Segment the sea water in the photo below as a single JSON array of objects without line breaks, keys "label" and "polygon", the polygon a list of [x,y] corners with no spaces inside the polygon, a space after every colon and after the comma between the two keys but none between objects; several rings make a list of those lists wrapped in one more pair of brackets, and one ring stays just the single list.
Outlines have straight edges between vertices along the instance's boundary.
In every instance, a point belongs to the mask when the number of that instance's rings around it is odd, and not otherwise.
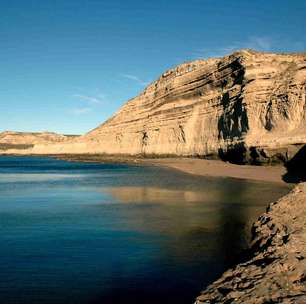
[{"label": "sea water", "polygon": [[114,164],[75,163],[40,157],[12,157],[0,157],[0,303],[10,304],[39,303],[55,304],[82,303],[134,303],[192,303],[201,290],[241,258],[250,236],[250,225],[265,209],[268,204],[288,192],[288,186],[280,184],[225,178],[199,177],[157,167]]}]

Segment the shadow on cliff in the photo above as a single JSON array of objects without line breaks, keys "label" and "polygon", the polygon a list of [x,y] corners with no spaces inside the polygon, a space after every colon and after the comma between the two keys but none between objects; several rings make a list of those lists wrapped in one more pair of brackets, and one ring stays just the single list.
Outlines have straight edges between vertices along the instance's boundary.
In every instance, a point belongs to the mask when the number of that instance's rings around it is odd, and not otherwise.
[{"label": "shadow on cliff", "polygon": [[[223,110],[224,114],[220,118],[218,123],[219,139],[228,140],[232,141],[234,139],[241,139],[248,130],[249,126],[247,111],[244,106],[242,98],[239,98],[232,104],[229,97],[229,93],[225,93],[222,97],[221,102],[223,106]],[[228,146],[226,150],[219,149],[218,154],[221,159],[225,161],[228,161],[239,164],[245,164],[245,159],[246,149],[244,143],[240,142],[236,143]]]},{"label": "shadow on cliff", "polygon": [[247,114],[247,110],[243,104],[243,99],[239,96],[233,104],[231,101],[228,93],[224,93],[222,97],[221,101],[223,108],[223,114],[220,118],[218,124],[219,138],[223,138],[225,140],[230,139],[239,138],[245,133],[246,133],[249,128],[248,118]]},{"label": "shadow on cliff", "polygon": [[[218,124],[219,138],[226,140],[230,139],[239,138],[249,129],[249,124],[248,120],[247,111],[243,102],[243,98],[244,80],[245,70],[244,66],[240,63],[239,58],[230,64],[230,66],[232,73],[227,79],[223,79],[221,84],[223,92],[221,99],[221,104],[223,108],[223,115],[219,119]],[[236,85],[240,86],[240,92],[236,95],[230,97],[229,90]]]},{"label": "shadow on cliff", "polygon": [[285,164],[286,170],[287,168],[287,173],[283,176],[283,180],[286,182],[291,183],[295,183],[299,182],[306,181],[306,145],[304,145],[294,156],[294,157]]}]

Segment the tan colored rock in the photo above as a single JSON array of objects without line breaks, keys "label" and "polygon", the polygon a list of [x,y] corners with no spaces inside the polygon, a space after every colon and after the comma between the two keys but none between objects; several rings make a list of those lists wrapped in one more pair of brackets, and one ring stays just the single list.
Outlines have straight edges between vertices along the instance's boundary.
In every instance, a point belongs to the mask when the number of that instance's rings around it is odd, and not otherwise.
[{"label": "tan colored rock", "polygon": [[306,211],[306,182],[299,185],[290,193],[275,203],[271,204],[267,212],[260,217],[253,227],[253,240],[251,250],[254,255],[249,261],[240,264],[234,268],[224,273],[220,279],[208,286],[196,300],[196,304],[223,303],[290,303],[295,304],[302,303],[306,303]]},{"label": "tan colored rock", "polygon": [[105,123],[85,136],[86,140],[95,142],[102,152],[115,154],[119,153],[134,154],[140,153],[153,154],[204,155],[219,152],[217,150],[242,141],[249,146],[279,146],[300,142],[306,143],[306,56],[300,55],[287,55],[265,54],[249,51],[241,51],[223,58],[204,61],[199,60],[181,65],[163,75],[146,89],[141,95],[130,101],[115,115]]}]

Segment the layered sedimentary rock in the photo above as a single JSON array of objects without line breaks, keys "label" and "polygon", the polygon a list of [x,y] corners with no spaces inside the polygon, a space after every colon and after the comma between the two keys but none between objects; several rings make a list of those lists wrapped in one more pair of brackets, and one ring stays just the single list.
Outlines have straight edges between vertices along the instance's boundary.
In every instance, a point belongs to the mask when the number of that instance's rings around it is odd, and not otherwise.
[{"label": "layered sedimentary rock", "polygon": [[196,304],[211,303],[246,303],[250,304],[271,303],[287,303],[298,304],[306,303],[306,213],[305,209],[306,199],[306,182],[299,185],[290,193],[277,202],[270,205],[266,213],[260,217],[253,227],[253,238],[251,250],[253,257],[248,261],[240,264],[236,267],[224,273],[222,277],[208,287],[196,300]]},{"label": "layered sedimentary rock", "polygon": [[44,145],[58,143],[62,143],[74,137],[69,135],[64,135],[51,132],[18,132],[7,131],[0,133],[0,150],[15,149],[23,149],[30,148],[37,144],[42,144]]},{"label": "layered sedimentary rock", "polygon": [[129,101],[112,117],[100,126],[78,139],[64,145],[37,146],[33,151],[39,153],[88,153],[166,155],[204,156],[217,155],[226,158],[231,156],[230,151],[235,150],[236,161],[242,161],[246,158],[253,159],[254,162],[272,158],[279,155],[284,158],[294,154],[306,141],[306,54],[279,54],[261,53],[249,50],[242,50],[226,57],[204,60],[198,60],[180,65],[168,71],[150,85],[138,96]]}]

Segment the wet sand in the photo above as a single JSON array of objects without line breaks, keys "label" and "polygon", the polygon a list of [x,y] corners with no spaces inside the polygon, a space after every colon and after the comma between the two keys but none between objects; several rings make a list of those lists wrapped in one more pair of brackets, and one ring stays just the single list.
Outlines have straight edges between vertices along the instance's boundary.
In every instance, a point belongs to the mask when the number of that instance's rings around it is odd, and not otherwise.
[{"label": "wet sand", "polygon": [[176,169],[188,173],[196,175],[222,177],[230,177],[234,178],[247,179],[271,182],[277,182],[284,183],[282,176],[286,173],[286,169],[282,166],[261,166],[241,165],[237,165],[217,160],[191,159],[152,159],[150,160],[143,160],[143,162],[170,168]]}]

